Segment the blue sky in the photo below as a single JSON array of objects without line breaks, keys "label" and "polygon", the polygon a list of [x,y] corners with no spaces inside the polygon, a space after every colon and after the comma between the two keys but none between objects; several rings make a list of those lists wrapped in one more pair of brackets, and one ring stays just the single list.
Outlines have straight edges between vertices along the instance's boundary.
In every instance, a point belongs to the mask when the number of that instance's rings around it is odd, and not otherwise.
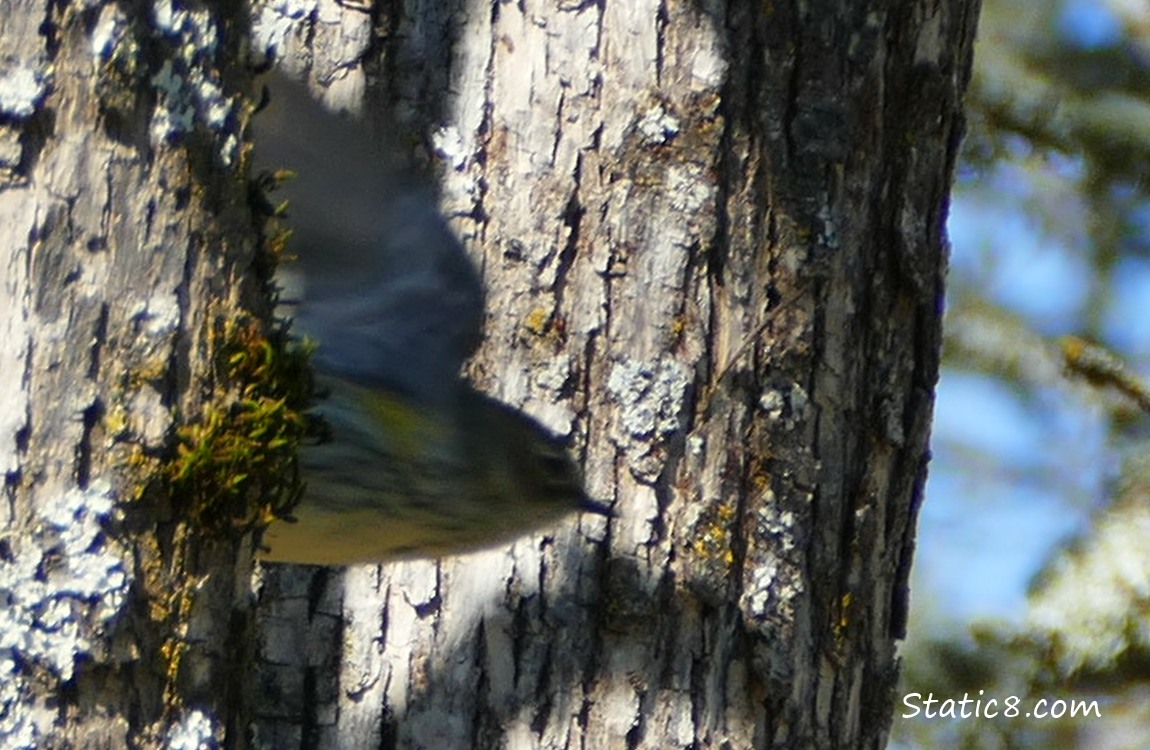
[{"label": "blue sky", "polygon": [[[938,391],[932,448],[934,456],[921,517],[912,595],[912,617],[930,629],[943,622],[955,633],[977,618],[1021,619],[1028,584],[1060,543],[1088,528],[1091,514],[1104,504],[1117,467],[1101,415],[1057,385],[1028,391],[1004,380],[951,366],[944,370]],[[1032,331],[1050,337],[1084,332],[1084,317],[1098,305],[1101,334],[1145,376],[1150,358],[1150,316],[1145,311],[1150,295],[1150,252],[1116,264],[1105,301],[1092,300],[1089,221],[1077,186],[1081,168],[1072,158],[1039,162],[1020,141],[1011,160],[955,187],[949,224],[952,250],[950,296],[977,294],[1023,319]],[[1098,0],[1067,0],[1052,30],[1064,43],[1092,47],[1114,44],[1123,34],[1121,25]],[[1150,245],[1150,212],[1139,220]]]}]

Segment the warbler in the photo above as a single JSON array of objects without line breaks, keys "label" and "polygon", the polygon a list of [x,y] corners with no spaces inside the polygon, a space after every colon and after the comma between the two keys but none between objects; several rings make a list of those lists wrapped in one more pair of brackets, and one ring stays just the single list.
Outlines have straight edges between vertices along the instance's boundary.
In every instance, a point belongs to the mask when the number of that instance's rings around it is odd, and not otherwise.
[{"label": "warbler", "polygon": [[480,343],[485,294],[478,273],[439,211],[432,192],[408,171],[396,149],[387,146],[386,132],[374,131],[363,118],[338,117],[312,98],[303,86],[274,73],[267,85],[266,106],[252,117],[256,169],[289,170],[295,175],[284,183],[291,250],[299,259],[291,265],[285,294],[294,304],[292,329],[317,342],[312,362],[323,396],[315,408],[329,429],[330,437],[300,449],[305,490],[290,519],[273,521],[262,535],[260,555],[264,560],[333,565],[440,556],[493,546],[547,526],[578,510],[610,515],[609,507],[586,497],[580,475],[561,440],[528,416],[473,389],[461,376],[462,365]]}]

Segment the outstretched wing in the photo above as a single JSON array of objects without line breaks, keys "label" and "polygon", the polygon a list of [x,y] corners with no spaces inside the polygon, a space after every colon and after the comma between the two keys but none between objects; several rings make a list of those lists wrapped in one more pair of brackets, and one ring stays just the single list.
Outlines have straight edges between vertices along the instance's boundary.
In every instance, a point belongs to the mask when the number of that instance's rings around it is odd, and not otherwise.
[{"label": "outstretched wing", "polygon": [[386,131],[330,112],[298,84],[273,73],[270,77],[268,106],[253,116],[256,167],[264,169],[289,169],[297,174],[280,188],[288,200],[288,221],[293,233],[289,248],[299,259],[290,270],[302,278],[302,294],[294,326],[320,343],[313,361],[318,369],[367,385],[388,387],[435,405],[453,396],[461,366],[480,340],[483,311],[483,290],[477,272],[439,211],[432,191],[407,174],[400,153],[375,134]]}]

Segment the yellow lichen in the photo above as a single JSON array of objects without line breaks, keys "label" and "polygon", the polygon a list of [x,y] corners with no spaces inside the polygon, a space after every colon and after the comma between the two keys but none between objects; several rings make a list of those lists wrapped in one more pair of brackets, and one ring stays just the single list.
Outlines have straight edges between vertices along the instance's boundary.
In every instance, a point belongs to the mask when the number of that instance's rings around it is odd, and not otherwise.
[{"label": "yellow lichen", "polygon": [[537,336],[542,336],[547,332],[550,319],[550,311],[542,307],[536,307],[528,313],[524,320],[524,328],[531,333]]},{"label": "yellow lichen", "polygon": [[720,561],[727,566],[733,564],[735,559],[731,544],[731,536],[730,525],[736,514],[736,507],[730,503],[722,503],[709,507],[704,516],[695,528],[695,540],[692,546],[694,553],[699,557]]}]

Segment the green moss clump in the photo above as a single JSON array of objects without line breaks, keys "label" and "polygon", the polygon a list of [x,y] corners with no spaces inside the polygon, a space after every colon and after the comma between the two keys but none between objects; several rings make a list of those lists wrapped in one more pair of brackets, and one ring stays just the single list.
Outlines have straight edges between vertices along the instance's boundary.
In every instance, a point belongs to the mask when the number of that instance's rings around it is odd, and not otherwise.
[{"label": "green moss clump", "polygon": [[202,419],[178,428],[176,454],[166,469],[172,495],[193,520],[206,529],[248,531],[287,514],[303,494],[297,455],[299,443],[313,430],[311,420],[305,412],[313,398],[314,387],[308,364],[310,346],[290,341],[283,326],[267,334],[255,320],[227,320],[220,325],[212,347],[218,353],[217,370],[224,378],[223,396],[205,410]]}]

